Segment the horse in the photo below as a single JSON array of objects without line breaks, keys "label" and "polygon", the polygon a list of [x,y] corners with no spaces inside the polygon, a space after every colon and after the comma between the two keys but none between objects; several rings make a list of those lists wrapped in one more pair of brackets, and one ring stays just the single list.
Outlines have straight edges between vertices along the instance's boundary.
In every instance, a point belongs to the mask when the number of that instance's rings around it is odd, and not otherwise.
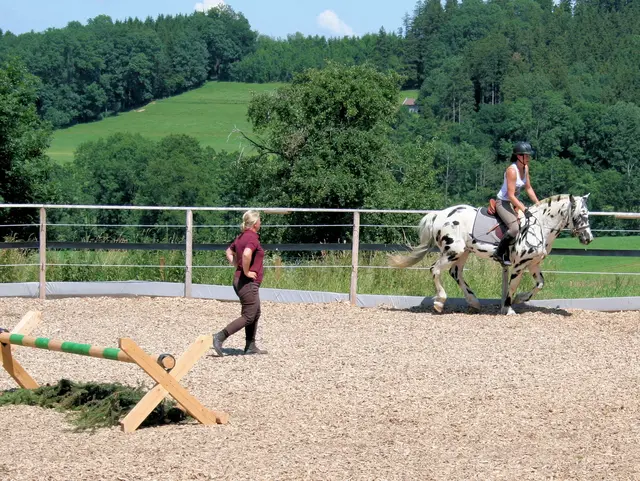
[{"label": "horse", "polygon": [[[527,302],[544,287],[544,279],[540,266],[542,261],[551,251],[553,242],[564,228],[570,229],[573,237],[577,236],[582,244],[587,245],[593,240],[589,222],[589,212],[587,206],[588,194],[582,197],[564,194],[543,199],[528,209],[531,215],[519,217],[520,232],[509,248],[512,269],[507,294],[503,296],[500,313],[510,315],[516,314],[511,305]],[[430,268],[436,291],[433,301],[434,310],[442,313],[447,296],[440,279],[442,271],[447,269],[462,291],[467,303],[473,311],[480,311],[480,302],[464,280],[463,269],[470,252],[481,258],[492,258],[498,244],[474,232],[474,225],[486,218],[486,210],[467,205],[457,205],[424,216],[418,225],[420,244],[407,254],[390,256],[389,263],[392,267],[406,268],[419,262],[435,244],[441,254]],[[530,292],[521,293],[514,297],[526,268],[533,275],[536,284]],[[492,230],[503,231],[507,228],[496,216]]]}]

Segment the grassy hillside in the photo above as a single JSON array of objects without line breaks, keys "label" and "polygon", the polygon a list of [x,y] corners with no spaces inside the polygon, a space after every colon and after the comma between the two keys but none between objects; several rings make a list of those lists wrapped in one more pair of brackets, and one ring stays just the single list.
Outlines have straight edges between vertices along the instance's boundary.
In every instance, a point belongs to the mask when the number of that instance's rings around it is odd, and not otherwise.
[{"label": "grassy hillside", "polygon": [[[62,163],[72,161],[75,150],[81,143],[105,137],[117,132],[133,132],[157,140],[169,134],[188,134],[195,137],[204,145],[220,150],[234,151],[239,149],[240,140],[237,135],[228,137],[235,127],[250,132],[250,126],[246,118],[247,106],[253,92],[263,92],[273,90],[284,84],[272,83],[266,84],[229,83],[225,82],[209,82],[200,88],[174,97],[154,101],[141,108],[96,122],[78,125],[56,131],[48,155],[56,161]],[[399,104],[407,97],[415,97],[418,91],[403,91],[399,97]]]},{"label": "grassy hillside", "polygon": [[417,99],[419,94],[419,90],[404,90],[400,92],[400,103],[402,103],[405,99],[406,98],[412,98]]},{"label": "grassy hillside", "polygon": [[157,140],[169,134],[188,134],[194,136],[204,145],[220,150],[234,151],[239,148],[239,137],[228,137],[235,127],[247,131],[251,129],[246,117],[247,106],[253,92],[263,92],[273,90],[283,84],[257,84],[210,82],[200,88],[174,97],[154,101],[141,108],[96,122],[78,125],[56,131],[48,155],[57,162],[68,162],[72,160],[75,149],[83,142],[94,140],[124,131],[139,134]]}]

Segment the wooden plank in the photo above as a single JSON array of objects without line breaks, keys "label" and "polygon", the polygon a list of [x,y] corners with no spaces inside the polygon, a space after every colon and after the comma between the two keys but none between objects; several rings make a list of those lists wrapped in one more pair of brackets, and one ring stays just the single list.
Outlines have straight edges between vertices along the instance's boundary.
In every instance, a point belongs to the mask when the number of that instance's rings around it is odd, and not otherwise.
[{"label": "wooden plank", "polygon": [[185,408],[190,415],[203,424],[209,425],[217,422],[216,417],[212,412],[208,410],[194,397],[173,377],[159,366],[154,359],[145,352],[130,338],[122,338],[119,342],[120,348],[124,351],[150,376],[157,382],[163,386],[172,397]]},{"label": "wooden plank", "polygon": [[1,343],[0,348],[2,352],[2,366],[7,372],[16,382],[21,387],[27,389],[34,389],[39,387],[38,383],[36,382],[12,356],[11,345],[7,344]]},{"label": "wooden plank", "polygon": [[192,298],[192,266],[193,244],[193,214],[191,209],[187,209],[186,216],[186,231],[185,254],[185,272],[184,295],[185,298]]},{"label": "wooden plank", "polygon": [[29,311],[21,320],[12,330],[11,333],[18,334],[26,335],[30,335],[33,330],[41,323],[42,319],[42,311]]},{"label": "wooden plank", "polygon": [[39,284],[39,299],[46,299],[46,241],[47,236],[46,223],[46,211],[44,207],[40,207],[40,218],[39,241],[39,255],[40,261]]},{"label": "wooden plank", "polygon": [[[131,432],[135,431],[154,409],[168,394],[167,390],[160,384],[156,384],[156,386],[144,396],[120,423],[124,432]],[[177,361],[175,367],[169,374],[179,382],[203,355],[212,348],[212,336],[203,335],[198,338],[182,355]],[[216,422],[220,424],[227,424],[229,416],[227,413],[213,411],[216,418]]]},{"label": "wooden plank", "polygon": [[350,292],[349,296],[351,305],[356,307],[357,303],[357,294],[358,272],[359,248],[360,212],[354,212],[353,230],[352,239],[352,266],[350,286]]}]

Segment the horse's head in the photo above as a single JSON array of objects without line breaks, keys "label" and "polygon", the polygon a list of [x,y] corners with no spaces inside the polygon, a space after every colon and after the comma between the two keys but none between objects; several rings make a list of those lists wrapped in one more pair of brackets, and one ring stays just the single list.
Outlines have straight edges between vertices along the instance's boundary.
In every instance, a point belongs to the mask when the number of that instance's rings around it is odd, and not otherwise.
[{"label": "horse's head", "polygon": [[589,212],[587,206],[587,201],[590,194],[586,194],[588,195],[575,197],[570,194],[570,202],[568,226],[573,236],[577,235],[580,242],[585,245],[589,244],[593,240],[593,236],[591,232],[589,220]]}]

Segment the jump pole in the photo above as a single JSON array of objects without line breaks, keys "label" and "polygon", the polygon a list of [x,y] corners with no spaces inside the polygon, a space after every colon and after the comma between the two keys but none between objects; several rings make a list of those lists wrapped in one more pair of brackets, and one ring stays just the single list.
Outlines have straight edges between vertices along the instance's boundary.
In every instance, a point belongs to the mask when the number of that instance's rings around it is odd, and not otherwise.
[{"label": "jump pole", "polygon": [[126,432],[135,431],[151,412],[167,395],[171,395],[183,409],[202,424],[227,424],[229,417],[227,413],[208,410],[178,382],[189,370],[212,346],[213,339],[211,335],[199,337],[178,360],[168,354],[152,357],[143,350],[130,338],[119,339],[119,348],[108,348],[26,335],[41,320],[41,314],[37,311],[28,313],[12,332],[0,329],[0,345],[2,366],[18,385],[27,389],[34,389],[40,386],[35,381],[12,355],[12,346],[28,347],[136,364],[157,382],[156,386],[143,397],[121,422],[122,429]]},{"label": "jump pole", "polygon": [[[61,352],[111,360],[130,363],[137,363],[132,358],[121,349],[117,348],[101,347],[88,344],[56,340],[42,337],[33,337],[20,334],[10,333],[0,327],[0,343],[36,348],[50,351]],[[156,357],[158,364],[164,368],[169,370],[175,368],[175,358],[169,354],[162,354]]]}]

